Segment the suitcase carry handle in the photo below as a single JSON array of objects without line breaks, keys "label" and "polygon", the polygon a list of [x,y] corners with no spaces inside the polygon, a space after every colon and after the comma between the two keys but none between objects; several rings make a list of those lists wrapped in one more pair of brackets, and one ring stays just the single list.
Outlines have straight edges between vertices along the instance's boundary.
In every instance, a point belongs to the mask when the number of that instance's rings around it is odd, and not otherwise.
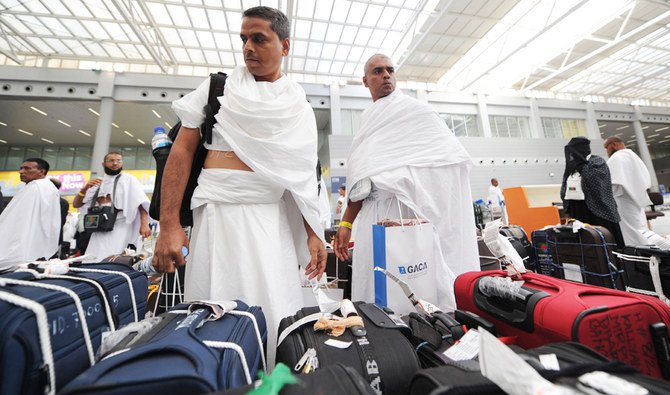
[{"label": "suitcase carry handle", "polygon": [[501,320],[530,333],[534,331],[534,309],[538,301],[550,295],[545,292],[529,288],[521,287],[522,292],[515,295],[510,294],[504,295],[503,294],[490,296],[485,294],[480,287],[481,280],[487,277],[481,277],[475,282],[473,295],[475,304],[478,308],[492,315]]}]

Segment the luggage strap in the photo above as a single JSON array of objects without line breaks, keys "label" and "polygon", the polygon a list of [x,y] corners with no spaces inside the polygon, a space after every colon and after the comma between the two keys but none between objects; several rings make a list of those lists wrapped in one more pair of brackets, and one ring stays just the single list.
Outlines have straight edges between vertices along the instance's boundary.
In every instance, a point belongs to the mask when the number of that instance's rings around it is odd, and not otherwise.
[{"label": "luggage strap", "polygon": [[0,291],[0,299],[8,303],[21,307],[34,313],[36,318],[39,340],[44,367],[48,372],[48,382],[46,383],[45,394],[51,395],[55,394],[56,384],[56,380],[54,363],[50,337],[49,332],[49,325],[46,310],[41,304],[26,298],[1,290]]},{"label": "luggage strap", "polygon": [[[239,358],[243,368],[247,382],[247,384],[252,384],[251,376],[244,351],[241,346],[237,344],[232,342],[212,341],[207,340],[203,340],[203,344],[211,348],[216,348],[231,349],[236,352]],[[262,347],[260,348],[261,354],[263,353]]]},{"label": "luggage strap", "polygon": [[644,294],[645,295],[658,297],[662,302],[669,306],[670,306],[670,299],[664,294],[660,272],[660,267],[661,261],[657,256],[653,255],[647,258],[648,257],[635,256],[614,252],[614,254],[623,260],[627,260],[633,262],[644,263],[648,264],[650,273],[654,287],[654,291],[652,291],[626,286],[626,291],[634,293]]},{"label": "luggage strap", "polygon": [[99,282],[88,278],[64,275],[46,274],[30,269],[20,269],[16,272],[30,272],[37,279],[63,279],[72,281],[76,281],[88,283],[97,289],[104,306],[107,320],[110,331],[116,330],[116,326],[110,305],[105,290]]},{"label": "luggage strap", "polygon": [[139,321],[137,306],[132,280],[128,274],[118,271],[103,269],[95,269],[75,267],[70,267],[69,271],[78,272],[85,272],[98,273],[105,274],[118,275],[124,278],[128,284],[128,289],[130,294],[131,304],[133,309],[134,317],[135,322]]},{"label": "luggage strap", "polygon": [[279,335],[277,343],[277,347],[293,332],[297,329],[306,324],[313,322],[316,322],[325,313],[317,312],[304,317],[298,320],[284,329]]},{"label": "luggage strap", "polygon": [[83,336],[89,359],[90,365],[92,367],[95,363],[95,357],[85,313],[79,297],[75,292],[68,288],[51,284],[38,283],[33,281],[19,280],[4,278],[0,279],[0,286],[5,286],[6,284],[19,285],[38,288],[46,289],[64,293],[73,299],[79,319]]}]

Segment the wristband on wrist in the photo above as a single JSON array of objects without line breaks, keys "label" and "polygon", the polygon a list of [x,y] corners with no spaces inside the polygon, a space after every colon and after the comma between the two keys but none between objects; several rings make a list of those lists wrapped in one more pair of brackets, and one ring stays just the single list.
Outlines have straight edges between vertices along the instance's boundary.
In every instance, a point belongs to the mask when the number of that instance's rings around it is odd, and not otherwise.
[{"label": "wristband on wrist", "polygon": [[342,227],[344,227],[351,230],[352,228],[352,223],[351,223],[347,221],[340,221],[339,225]]},{"label": "wristband on wrist", "polygon": [[79,191],[77,195],[81,197],[85,197],[85,194],[80,191]]}]

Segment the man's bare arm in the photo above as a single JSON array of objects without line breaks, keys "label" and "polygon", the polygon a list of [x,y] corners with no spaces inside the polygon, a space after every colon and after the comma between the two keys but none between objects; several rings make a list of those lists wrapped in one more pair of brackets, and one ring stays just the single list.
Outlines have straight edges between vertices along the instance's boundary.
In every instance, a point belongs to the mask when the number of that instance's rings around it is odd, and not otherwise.
[{"label": "man's bare arm", "polygon": [[161,216],[160,221],[161,231],[157,240],[156,251],[152,263],[161,272],[173,272],[176,265],[181,267],[185,263],[182,251],[182,246],[188,246],[188,240],[181,226],[179,214],[185,189],[190,175],[193,158],[200,142],[200,134],[198,129],[188,128],[182,126],[170,152],[163,174],[161,192],[160,212]]},{"label": "man's bare arm", "polygon": [[348,247],[351,236],[351,229],[342,225],[342,222],[347,222],[351,224],[354,222],[363,205],[363,200],[354,202],[349,200],[333,242],[333,249],[338,259],[345,260],[349,258]]}]

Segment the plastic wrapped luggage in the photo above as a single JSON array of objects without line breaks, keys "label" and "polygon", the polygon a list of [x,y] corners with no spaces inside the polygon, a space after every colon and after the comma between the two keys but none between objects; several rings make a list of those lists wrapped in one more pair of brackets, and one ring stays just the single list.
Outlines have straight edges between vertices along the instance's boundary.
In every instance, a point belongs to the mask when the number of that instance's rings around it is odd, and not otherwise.
[{"label": "plastic wrapped luggage", "polygon": [[[308,394],[331,395],[373,395],[375,394],[369,385],[355,369],[339,364],[335,364],[320,368],[309,374],[301,375],[297,378],[299,383],[285,385],[278,394],[280,395],[297,395]],[[216,395],[244,395],[255,389],[255,385],[249,385],[235,389],[216,393]]]},{"label": "plastic wrapped luggage", "polygon": [[129,394],[148,393],[165,395],[176,394],[206,393],[250,384],[259,370],[264,368],[265,362],[263,351],[267,336],[265,319],[260,307],[254,306],[250,307],[240,301],[217,304],[199,303],[178,306],[163,315],[159,323],[149,332],[114,349],[95,365],[80,375],[63,389],[62,394]]},{"label": "plastic wrapped luggage", "polygon": [[3,394],[32,394],[53,393],[94,363],[94,355],[101,342],[102,333],[143,317],[147,291],[147,277],[123,265],[107,264],[100,265],[93,264],[84,266],[72,265],[69,272],[56,275],[42,273],[31,269],[0,274],[0,366],[11,366],[12,369],[0,369],[0,379]]},{"label": "plastic wrapped luggage", "polygon": [[532,254],[532,246],[523,228],[517,225],[505,225],[500,228],[499,232],[510,239],[514,247],[524,261],[527,268],[532,269],[533,265]]},{"label": "plastic wrapped luggage", "polygon": [[501,270],[501,264],[498,258],[491,252],[489,248],[486,244],[482,236],[482,232],[480,229],[476,229],[477,235],[478,248],[480,263],[480,268],[482,271],[491,270]]},{"label": "plastic wrapped luggage", "polygon": [[593,348],[607,357],[625,362],[645,373],[657,377],[670,377],[670,365],[669,344],[667,327],[670,323],[670,308],[659,300],[653,297],[582,284],[533,273],[523,274],[523,286],[515,288],[519,284],[508,285],[505,272],[491,272],[471,272],[460,275],[455,282],[455,295],[458,308],[471,311],[491,321],[496,327],[499,335],[517,337],[517,344],[524,348],[532,348],[551,342],[576,341]]},{"label": "plastic wrapped luggage", "polygon": [[[554,382],[576,389],[580,383],[579,377],[587,373],[597,371],[605,372],[623,380],[640,386],[647,390],[649,394],[660,395],[670,393],[670,383],[638,373],[632,368],[623,364],[612,363],[605,357],[585,345],[572,342],[550,344],[526,351],[518,351],[520,355],[544,377]],[[466,395],[502,395],[506,393],[494,383],[482,375],[477,360],[454,362],[444,366],[419,371],[412,379],[410,395],[449,395],[453,394]],[[559,370],[549,370],[541,363],[540,355],[556,355]],[[624,388],[618,388],[621,392],[616,393],[625,393]],[[616,381],[613,385],[620,384]]]},{"label": "plastic wrapped luggage", "polygon": [[626,246],[621,254],[617,254],[623,263],[625,283],[627,291],[651,295],[658,297],[667,304],[670,303],[668,296],[670,293],[670,251],[660,249],[654,246],[640,246],[636,247]]},{"label": "plastic wrapped luggage", "polygon": [[543,263],[552,265],[549,271],[546,266],[540,272],[558,278],[616,289],[624,290],[623,269],[620,262],[614,254],[616,244],[613,236],[609,230],[600,226],[590,226],[586,225],[575,232],[572,225],[562,225],[542,230],[545,232],[546,252],[552,258]]},{"label": "plastic wrapped luggage", "polygon": [[[348,328],[340,337],[334,338],[322,331],[314,332],[312,323],[319,314],[319,307],[303,308],[296,315],[284,318],[280,323],[279,331],[289,335],[280,336],[277,351],[277,362],[282,362],[292,367],[296,365],[309,348],[314,349],[319,368],[340,363],[353,368],[360,374],[377,394],[407,394],[410,377],[420,368],[417,355],[406,335],[409,335],[409,328],[396,315],[390,315],[379,307],[371,303],[356,302],[355,307],[359,316],[362,317],[366,334],[355,336]],[[336,348],[324,343],[330,339],[352,343],[346,348]],[[296,324],[295,330],[286,331],[287,327]],[[312,321],[304,317],[315,317]],[[302,324],[295,323],[302,320]]]}]

